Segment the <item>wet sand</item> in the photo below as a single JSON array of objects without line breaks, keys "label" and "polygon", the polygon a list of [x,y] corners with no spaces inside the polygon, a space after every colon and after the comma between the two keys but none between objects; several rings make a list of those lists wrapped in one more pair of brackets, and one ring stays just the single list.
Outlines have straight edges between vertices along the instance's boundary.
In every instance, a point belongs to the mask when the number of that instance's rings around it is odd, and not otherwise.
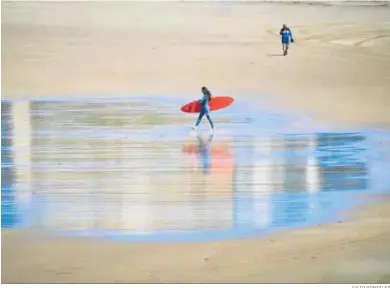
[{"label": "wet sand", "polygon": [[[228,93],[239,99],[255,101],[260,106],[275,110],[310,114],[319,122],[326,121],[345,127],[390,127],[389,99],[390,84],[389,19],[390,11],[389,7],[334,7],[268,4],[258,5],[253,4],[151,3],[42,3],[2,2],[2,97],[8,99],[35,97],[109,97],[113,95],[168,95],[182,98],[184,102],[198,95],[199,86],[206,85],[216,94]],[[342,223],[290,231],[262,238],[206,243],[158,244],[111,243],[93,239],[83,240],[45,239],[26,231],[2,231],[2,262],[3,282],[232,282],[366,282],[385,283],[390,281],[390,251],[389,200],[381,198],[380,203],[364,208],[360,216],[353,215]],[[296,41],[287,57],[282,57],[277,32],[284,21],[291,25]]]},{"label": "wet sand", "polygon": [[97,240],[72,240],[40,238],[32,233],[3,231],[2,262],[3,283],[131,283],[135,282],[142,283],[313,283],[389,283],[390,279],[389,269],[390,249],[388,244],[390,239],[389,222],[389,206],[387,202],[362,209],[356,218],[330,225],[283,232],[279,234],[261,238],[205,243],[157,244],[114,243]]}]

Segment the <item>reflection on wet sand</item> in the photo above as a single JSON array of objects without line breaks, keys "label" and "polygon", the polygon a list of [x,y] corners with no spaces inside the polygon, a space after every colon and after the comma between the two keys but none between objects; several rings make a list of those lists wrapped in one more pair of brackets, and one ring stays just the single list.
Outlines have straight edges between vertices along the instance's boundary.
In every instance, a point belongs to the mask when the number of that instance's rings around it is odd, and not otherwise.
[{"label": "reflection on wet sand", "polygon": [[176,125],[183,123],[173,105],[162,109],[165,113],[154,116],[152,107],[146,102],[133,103],[35,102],[3,102],[2,110],[2,227],[22,226],[43,231],[139,240],[207,239],[255,235],[272,229],[326,221],[337,211],[351,205],[354,194],[381,192],[373,190],[371,183],[386,180],[375,176],[369,169],[377,163],[367,156],[374,147],[367,146],[367,135],[359,133],[264,134],[246,133],[241,120],[236,118],[234,111],[220,115],[226,122],[230,133],[203,134],[179,133],[173,138],[154,138],[156,129],[176,130]]}]

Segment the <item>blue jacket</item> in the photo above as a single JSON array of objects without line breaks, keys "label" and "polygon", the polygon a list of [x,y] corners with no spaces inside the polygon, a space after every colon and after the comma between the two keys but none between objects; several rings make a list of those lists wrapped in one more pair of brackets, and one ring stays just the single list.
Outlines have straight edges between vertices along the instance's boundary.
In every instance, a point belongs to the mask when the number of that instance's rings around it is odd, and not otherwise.
[{"label": "blue jacket", "polygon": [[282,41],[286,42],[290,42],[293,38],[291,30],[288,28],[283,28],[280,30],[280,34],[282,38]]},{"label": "blue jacket", "polygon": [[203,106],[203,110],[205,111],[209,111],[210,107],[209,109],[209,96],[206,94],[204,94],[202,98],[197,101],[200,102]]}]

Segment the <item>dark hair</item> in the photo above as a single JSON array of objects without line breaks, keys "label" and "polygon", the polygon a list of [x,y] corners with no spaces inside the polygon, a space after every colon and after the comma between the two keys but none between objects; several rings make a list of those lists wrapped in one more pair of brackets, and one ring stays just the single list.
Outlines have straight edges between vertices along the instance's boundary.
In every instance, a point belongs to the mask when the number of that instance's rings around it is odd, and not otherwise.
[{"label": "dark hair", "polygon": [[201,88],[202,92],[203,93],[208,96],[208,99],[210,102],[211,98],[211,93],[208,89],[208,88],[204,86]]}]

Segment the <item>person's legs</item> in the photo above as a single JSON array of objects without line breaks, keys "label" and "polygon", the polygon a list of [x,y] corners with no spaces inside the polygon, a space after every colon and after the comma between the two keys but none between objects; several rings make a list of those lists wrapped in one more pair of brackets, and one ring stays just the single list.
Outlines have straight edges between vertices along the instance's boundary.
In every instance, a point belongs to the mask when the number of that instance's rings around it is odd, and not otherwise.
[{"label": "person's legs", "polygon": [[289,46],[289,41],[286,39],[282,39],[283,55],[287,55]]},{"label": "person's legs", "polygon": [[288,53],[289,45],[287,42],[285,45],[285,55],[289,54]]},{"label": "person's legs", "polygon": [[199,115],[196,123],[194,128],[198,127],[202,119],[205,114],[205,111],[202,110]]},{"label": "person's legs", "polygon": [[206,116],[209,122],[212,129],[214,129],[214,125],[212,120],[208,112],[206,115]]}]

